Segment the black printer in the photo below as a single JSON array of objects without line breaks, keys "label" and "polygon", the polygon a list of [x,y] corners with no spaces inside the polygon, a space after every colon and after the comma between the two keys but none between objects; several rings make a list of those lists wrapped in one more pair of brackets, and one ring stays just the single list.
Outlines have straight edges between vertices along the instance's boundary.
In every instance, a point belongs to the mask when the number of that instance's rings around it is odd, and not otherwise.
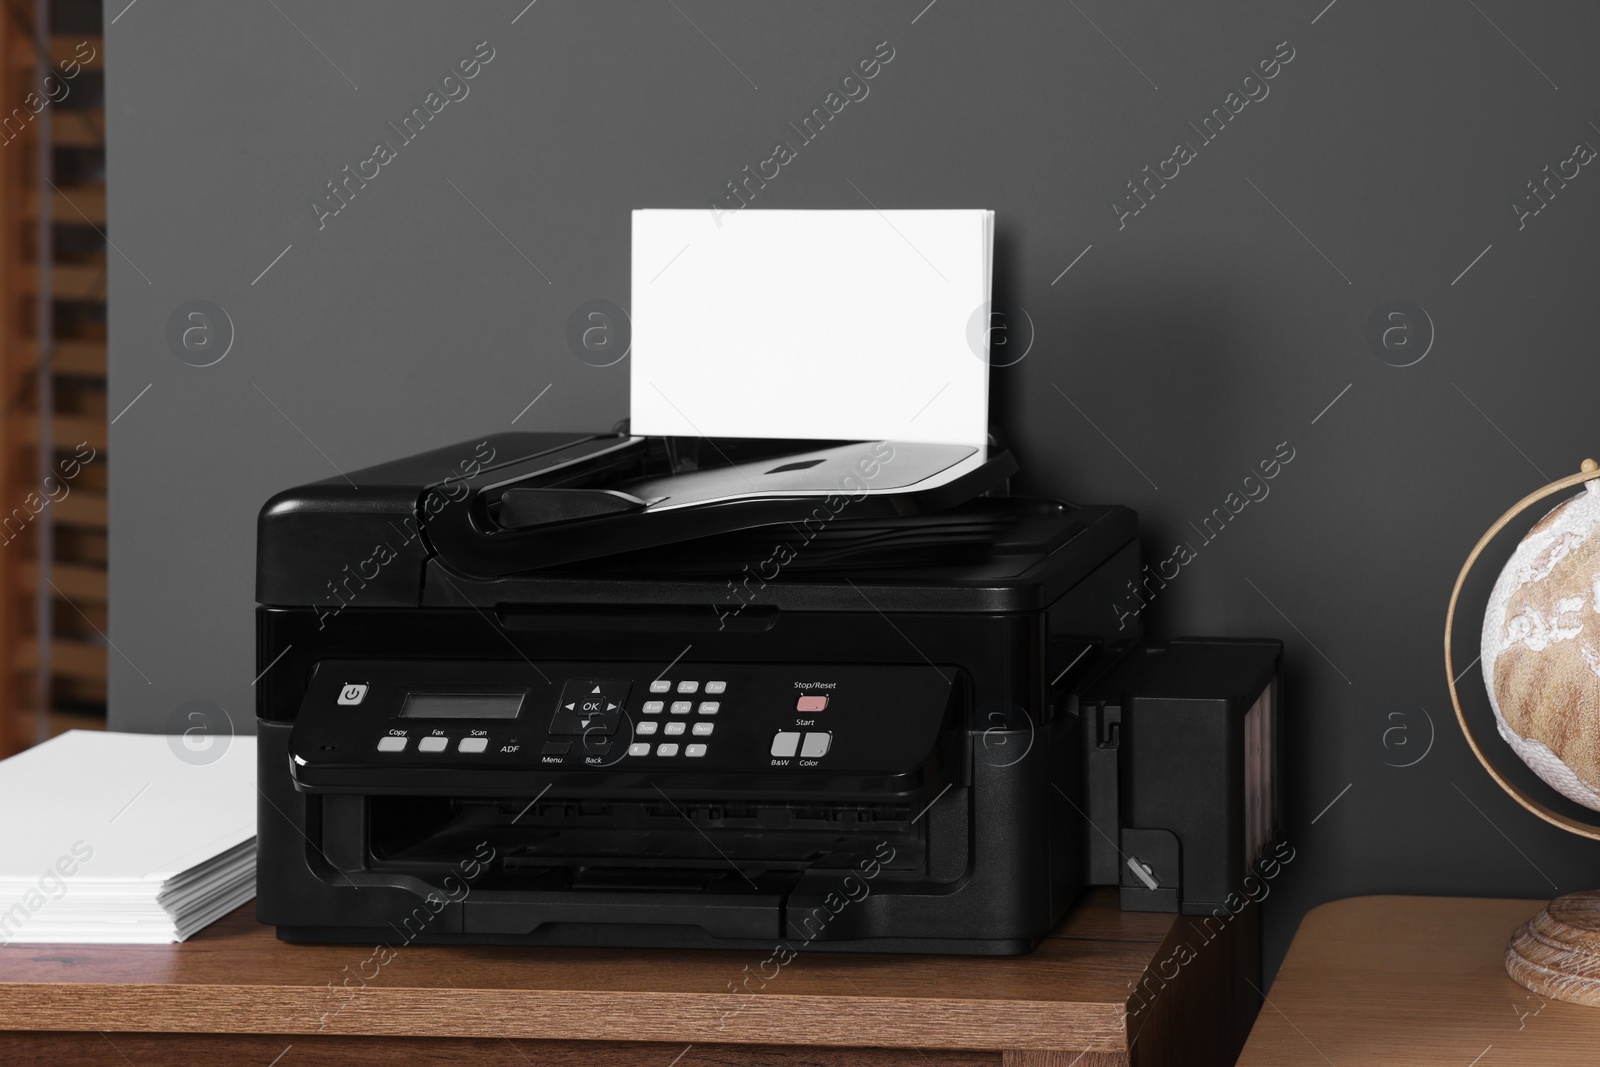
[{"label": "black printer", "polygon": [[258,918],[289,941],[774,948],[1014,955],[1034,948],[1086,884],[1120,884],[1124,907],[1205,913],[1221,907],[1277,833],[1278,642],[1199,639],[1143,648],[1136,621],[1115,606],[1142,580],[1135,514],[1125,507],[1085,507],[1005,495],[1015,464],[1003,449],[893,442],[696,441],[615,433],[500,433],[285,491],[259,515],[257,589],[259,808]]}]

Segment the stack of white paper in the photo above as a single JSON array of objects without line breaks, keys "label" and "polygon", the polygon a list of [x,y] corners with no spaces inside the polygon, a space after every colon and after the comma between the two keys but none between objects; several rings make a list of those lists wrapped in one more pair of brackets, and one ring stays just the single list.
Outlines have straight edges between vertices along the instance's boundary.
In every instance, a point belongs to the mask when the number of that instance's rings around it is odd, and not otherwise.
[{"label": "stack of white paper", "polygon": [[187,749],[184,739],[153,735],[73,731],[0,762],[0,929],[0,943],[161,943],[182,940],[255,896],[255,738],[209,738],[208,744],[226,749]]},{"label": "stack of white paper", "polygon": [[993,214],[992,210],[751,210],[720,218],[705,210],[640,210],[633,212],[631,431],[643,435],[902,441],[986,446]]}]

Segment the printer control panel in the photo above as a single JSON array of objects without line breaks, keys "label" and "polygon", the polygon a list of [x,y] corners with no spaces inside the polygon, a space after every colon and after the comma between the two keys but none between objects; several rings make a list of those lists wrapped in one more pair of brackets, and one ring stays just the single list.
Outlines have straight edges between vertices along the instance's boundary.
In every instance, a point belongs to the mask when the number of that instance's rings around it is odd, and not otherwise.
[{"label": "printer control panel", "polygon": [[803,773],[818,770],[855,774],[896,774],[912,769],[928,758],[950,705],[955,669],[916,665],[533,663],[525,661],[325,660],[316,665],[291,736],[290,751],[297,775],[320,768],[436,767],[560,771],[598,769]]}]

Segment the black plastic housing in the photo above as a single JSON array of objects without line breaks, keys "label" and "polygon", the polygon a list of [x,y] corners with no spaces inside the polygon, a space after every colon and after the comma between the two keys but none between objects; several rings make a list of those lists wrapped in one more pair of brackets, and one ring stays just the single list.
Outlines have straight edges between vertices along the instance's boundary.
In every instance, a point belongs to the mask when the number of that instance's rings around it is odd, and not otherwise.
[{"label": "black plastic housing", "polygon": [[[1097,711],[1161,693],[1232,708],[1269,667],[1258,646],[1186,646],[1168,660],[1187,681],[1172,682],[1136,651],[1139,624],[1115,606],[1140,573],[1136,518],[1129,509],[1012,498],[924,499],[898,515],[844,496],[792,522],[764,526],[725,512],[704,537],[660,536],[637,511],[572,501],[590,517],[570,523],[566,498],[496,520],[508,486],[593,490],[686,462],[671,449],[610,435],[499,435],[281,493],[262,510],[258,539],[259,917],[287,940],[695,947],[1014,954],[1033,948],[1087,883],[1121,879],[1094,840],[1129,812],[1186,834],[1185,859],[1212,847],[1207,828],[1167,819],[1185,790],[1235,790],[1233,773],[1182,777],[1156,735],[1107,762],[1080,706],[1080,693],[1097,692]],[[732,678],[721,714],[684,711],[679,722],[716,722],[705,759],[632,752],[653,680]],[[516,719],[406,718],[407,694],[444,689],[522,693]],[[832,748],[812,760],[779,758],[778,732],[828,731]],[[570,707],[591,682],[604,699],[578,734]],[[832,718],[802,718],[795,695],[829,693]],[[1215,831],[1229,871],[1241,855],[1230,823]],[[1209,858],[1193,867],[1194,894],[1211,893]],[[558,536],[516,541],[542,515]],[[1232,802],[1221,796],[1192,805],[1202,820]],[[497,541],[471,533],[484,520],[511,536]],[[584,527],[616,551],[582,546]],[[1108,769],[1117,802],[1101,804]]]}]

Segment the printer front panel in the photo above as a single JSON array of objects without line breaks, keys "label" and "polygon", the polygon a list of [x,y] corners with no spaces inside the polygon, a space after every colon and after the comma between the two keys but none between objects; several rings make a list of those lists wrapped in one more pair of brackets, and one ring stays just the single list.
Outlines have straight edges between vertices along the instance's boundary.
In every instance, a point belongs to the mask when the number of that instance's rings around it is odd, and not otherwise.
[{"label": "printer front panel", "polygon": [[[505,943],[757,946],[782,938],[840,949],[1006,954],[1026,951],[1046,933],[1082,880],[1051,863],[1052,745],[1035,731],[1057,732],[1044,702],[1043,615],[782,612],[767,632],[520,632],[475,609],[351,609],[325,627],[306,609],[260,608],[258,656],[273,667],[261,681],[263,863],[258,914],[291,940],[361,940],[392,924],[397,901],[449,898],[421,938]],[[463,862],[489,854],[464,899],[449,895],[447,881]]]},{"label": "printer front panel", "polygon": [[844,664],[579,662],[406,659],[323,659],[314,665],[289,745],[295,782],[305,788],[373,792],[449,792],[520,789],[534,776],[583,788],[649,788],[649,782],[691,776],[710,786],[724,776],[764,779],[770,789],[813,788],[813,782],[854,783],[856,793],[914,788],[932,753],[951,704],[954,668],[941,675],[924,667]]}]

